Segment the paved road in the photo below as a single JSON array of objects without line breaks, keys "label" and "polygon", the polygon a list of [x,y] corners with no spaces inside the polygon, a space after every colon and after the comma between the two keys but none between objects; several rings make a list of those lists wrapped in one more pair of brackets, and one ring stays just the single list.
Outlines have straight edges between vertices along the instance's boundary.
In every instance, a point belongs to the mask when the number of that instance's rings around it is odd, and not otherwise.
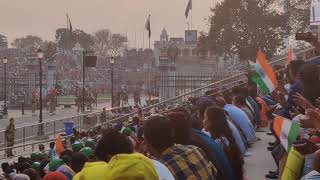
[{"label": "paved road", "polygon": [[[9,123],[9,118],[14,118],[15,120],[16,127],[22,126],[27,124],[36,123],[39,121],[39,110],[36,111],[36,115],[34,116],[32,115],[31,110],[25,110],[25,115],[21,115],[21,110],[10,110],[9,108],[8,113],[9,111],[9,116],[8,116],[4,119],[0,119],[0,130],[3,130]],[[68,108],[66,109],[62,107],[64,106],[61,106],[57,108],[57,112],[56,110],[53,116],[45,109],[43,109],[43,122],[45,122],[54,119],[61,119],[67,117],[78,115],[77,110],[75,106],[72,106],[72,108]],[[96,110],[102,110],[103,107],[110,108],[112,103],[108,102],[106,103],[99,103],[97,108],[93,109]],[[133,102],[133,98],[129,98],[129,104],[131,105],[135,104]],[[143,96],[142,98],[142,102],[144,102],[145,98]]]},{"label": "paved road", "polygon": [[275,163],[274,162],[271,154],[269,150],[267,152],[268,142],[274,141],[274,138],[272,136],[268,136],[265,132],[259,132],[258,131],[257,136],[261,138],[261,141],[256,142],[253,146],[253,147],[248,151],[252,153],[252,156],[245,158],[245,172],[248,178],[248,180],[266,180],[265,176],[270,170],[274,171],[277,168]]}]

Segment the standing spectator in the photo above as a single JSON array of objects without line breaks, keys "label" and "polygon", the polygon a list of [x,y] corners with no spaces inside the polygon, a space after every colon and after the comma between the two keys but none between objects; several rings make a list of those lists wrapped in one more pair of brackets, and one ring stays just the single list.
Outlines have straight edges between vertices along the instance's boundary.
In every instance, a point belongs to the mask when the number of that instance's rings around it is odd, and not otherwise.
[{"label": "standing spectator", "polygon": [[[12,117],[10,120],[10,124],[6,127],[5,136],[6,141],[7,145],[7,147],[12,147],[14,145],[15,133],[15,127],[14,120]],[[13,156],[12,149],[10,148],[11,149],[7,149],[7,157],[9,157]]]},{"label": "standing spectator", "polygon": [[37,94],[34,90],[32,93],[31,106],[32,104],[32,114],[35,115],[36,108],[37,104]]},{"label": "standing spectator", "polygon": [[107,119],[107,115],[106,108],[103,108],[103,110],[101,114],[100,115],[100,123],[105,123]]},{"label": "standing spectator", "polygon": [[206,158],[203,151],[199,148],[194,146],[186,145],[174,145],[174,130],[172,122],[167,118],[163,116],[153,116],[145,122],[143,130],[146,144],[149,152],[155,157],[159,160],[165,165],[166,165],[173,175],[177,180],[192,179],[207,179],[205,180],[215,179],[213,175],[213,171],[214,167]]},{"label": "standing spectator", "polygon": [[50,160],[56,159],[57,158],[57,154],[55,148],[55,142],[50,142],[49,147],[50,147],[49,154]]}]

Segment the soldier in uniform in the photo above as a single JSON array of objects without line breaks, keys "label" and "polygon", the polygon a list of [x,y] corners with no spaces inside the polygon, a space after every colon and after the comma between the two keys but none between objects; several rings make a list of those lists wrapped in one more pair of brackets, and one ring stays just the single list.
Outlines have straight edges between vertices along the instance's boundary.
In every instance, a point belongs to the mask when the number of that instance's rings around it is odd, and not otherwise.
[{"label": "soldier in uniform", "polygon": [[79,94],[76,98],[77,112],[78,114],[81,110],[82,112],[82,96],[80,95]]},{"label": "soldier in uniform", "polygon": [[[15,133],[15,128],[14,119],[12,118],[10,119],[10,123],[6,128],[5,135],[6,143],[7,147],[12,147],[14,145]],[[10,148],[11,149],[7,149],[6,155],[8,156],[6,157],[10,157],[13,156],[12,149]]]},{"label": "soldier in uniform", "polygon": [[37,94],[34,90],[32,93],[31,106],[32,104],[32,114],[35,114],[37,103]]},{"label": "soldier in uniform", "polygon": [[100,115],[100,123],[105,123],[107,120],[107,115],[106,108],[103,108],[103,110],[101,114]]}]

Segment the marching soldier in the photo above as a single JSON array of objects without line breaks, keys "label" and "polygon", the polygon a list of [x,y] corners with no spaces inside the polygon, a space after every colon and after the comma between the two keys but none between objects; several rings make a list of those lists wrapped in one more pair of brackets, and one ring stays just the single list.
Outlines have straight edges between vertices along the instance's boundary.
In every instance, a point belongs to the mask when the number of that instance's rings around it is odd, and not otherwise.
[{"label": "marching soldier", "polygon": [[32,106],[32,114],[35,115],[35,113],[37,105],[37,95],[36,91],[33,91],[32,94],[31,104]]},{"label": "marching soldier", "polygon": [[[6,143],[7,147],[12,147],[14,145],[15,133],[15,128],[14,119],[12,118],[10,119],[10,123],[6,128],[5,135]],[[12,148],[8,149],[7,149],[6,153],[7,157],[11,157],[13,156],[12,149]]]}]

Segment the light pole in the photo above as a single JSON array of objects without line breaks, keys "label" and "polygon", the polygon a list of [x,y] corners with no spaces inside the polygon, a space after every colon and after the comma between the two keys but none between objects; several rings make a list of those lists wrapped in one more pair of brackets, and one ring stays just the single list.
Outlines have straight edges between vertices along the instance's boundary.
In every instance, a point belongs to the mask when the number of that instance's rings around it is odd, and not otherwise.
[{"label": "light pole", "polygon": [[114,99],[113,94],[114,96],[113,82],[114,70],[114,66],[113,68],[114,64],[114,57],[112,56],[110,60],[111,68],[111,106],[113,109],[114,105]]},{"label": "light pole", "polygon": [[38,135],[40,135],[40,136],[44,134],[43,130],[42,117],[42,61],[44,57],[43,51],[40,49],[38,49],[37,53],[37,57],[39,61],[39,75],[40,79],[39,86],[40,87],[39,90],[40,90],[39,95],[40,106],[39,121],[40,125],[39,128]]},{"label": "light pole", "polygon": [[3,113],[4,115],[8,115],[7,106],[7,74],[6,70],[7,72],[6,68],[7,62],[8,61],[6,57],[5,56],[3,60],[4,68],[4,102]]}]

